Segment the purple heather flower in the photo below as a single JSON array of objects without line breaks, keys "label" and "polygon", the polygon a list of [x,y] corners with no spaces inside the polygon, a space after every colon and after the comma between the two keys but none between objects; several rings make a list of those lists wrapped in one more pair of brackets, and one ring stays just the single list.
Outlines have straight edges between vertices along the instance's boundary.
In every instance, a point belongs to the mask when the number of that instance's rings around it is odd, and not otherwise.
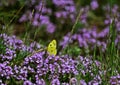
[{"label": "purple heather flower", "polygon": [[114,5],[112,9],[112,13],[115,14],[117,14],[119,8],[118,5]]},{"label": "purple heather flower", "polygon": [[42,52],[40,52],[33,54],[31,57],[27,57],[26,60],[28,58],[29,60],[29,62],[34,62],[38,64],[43,62],[42,57],[43,53],[42,55]]},{"label": "purple heather flower", "polygon": [[72,42],[70,39],[70,34],[67,34],[67,35],[63,37],[63,41],[61,42],[60,43],[60,47],[61,45],[64,49],[67,45],[67,44]]},{"label": "purple heather flower", "polygon": [[24,45],[22,40],[16,38],[16,36],[8,36],[5,34],[1,34],[2,39],[3,37],[4,45],[8,48],[12,48],[10,47],[14,48],[11,50],[20,50],[27,51],[26,47],[27,48],[28,47]]},{"label": "purple heather flower", "polygon": [[95,81],[92,81],[87,84],[89,85],[99,85],[99,83]]},{"label": "purple heather flower", "polygon": [[56,17],[59,18],[64,17],[62,18],[67,18],[68,13],[64,11],[59,11],[55,13]]},{"label": "purple heather flower", "polygon": [[46,85],[44,80],[42,79],[36,79],[36,84],[39,85]]},{"label": "purple heather flower", "polygon": [[56,29],[55,25],[54,25],[51,23],[47,24],[47,26],[46,31],[50,33],[51,33],[55,32],[55,27]]},{"label": "purple heather flower", "polygon": [[91,38],[91,37],[90,33],[87,32],[83,34],[83,38],[87,39]]},{"label": "purple heather flower", "polygon": [[34,17],[34,18],[36,21],[39,17],[40,19],[40,14],[38,13],[36,13]]},{"label": "purple heather flower", "polygon": [[99,37],[103,38],[108,35],[109,31],[109,28],[108,27],[104,29],[98,34],[98,38]]},{"label": "purple heather flower", "polygon": [[104,24],[108,25],[110,22],[109,18],[108,20],[107,18],[105,21],[104,19]]},{"label": "purple heather flower", "polygon": [[95,60],[95,63],[98,68],[99,66],[100,68],[101,64],[99,61]]},{"label": "purple heather flower", "polygon": [[[72,19],[73,22],[75,19],[75,13],[76,13],[74,1],[72,0],[66,0],[68,1],[62,0],[57,1],[59,0],[53,0],[53,4],[54,3],[56,7],[60,7],[61,9],[60,11],[60,9],[55,12],[55,14],[58,19],[62,17],[64,19],[68,19],[68,18]],[[62,23],[66,23],[62,20],[60,22]]]},{"label": "purple heather flower", "polygon": [[19,20],[19,22],[24,22],[32,19],[32,12],[31,11],[27,11],[26,13],[22,15],[22,16]]},{"label": "purple heather flower", "polygon": [[89,6],[85,6],[87,7],[81,8],[82,15],[81,13],[80,20],[83,24],[88,24],[86,23],[87,21],[88,14],[87,14],[89,10]]},{"label": "purple heather flower", "polygon": [[115,75],[117,76],[113,76],[109,79],[111,80],[109,81],[111,85],[119,85],[120,83],[120,75]]},{"label": "purple heather flower", "polygon": [[[78,62],[80,63],[77,63],[83,67],[79,69],[79,72],[81,72],[83,76],[86,76],[87,73],[90,73],[91,77],[95,76],[92,72],[93,70],[99,67],[101,67],[100,61],[98,66],[98,64],[95,63],[97,62],[92,61],[92,56],[91,58],[89,57],[90,58],[79,56],[78,58]],[[99,83],[101,83],[101,79],[99,75],[95,77],[94,80],[95,81]],[[94,63],[94,67],[93,65]],[[92,81],[91,80],[91,82],[92,82]],[[91,85],[92,85],[92,84],[91,83]]]},{"label": "purple heather flower", "polygon": [[26,14],[22,15],[22,16],[19,20],[19,22],[25,22],[27,18]]},{"label": "purple heather flower", "polygon": [[71,13],[75,12],[76,11],[74,6],[65,6],[65,10],[70,12]]},{"label": "purple heather flower", "polygon": [[4,64],[0,63],[0,76],[2,77],[6,77],[7,79],[11,79],[10,78],[13,74],[13,72],[11,71],[13,71],[11,67]]},{"label": "purple heather flower", "polygon": [[101,42],[102,50],[104,52],[106,48],[106,46],[107,46],[105,42]]},{"label": "purple heather flower", "polygon": [[117,74],[118,84],[120,84],[120,73],[118,76]]},{"label": "purple heather flower", "polygon": [[92,38],[93,39],[89,39],[88,42],[91,43],[96,44],[96,39]]},{"label": "purple heather flower", "polygon": [[34,26],[38,26],[40,24],[38,20],[34,20],[32,24]]},{"label": "purple heather flower", "polygon": [[96,32],[97,27],[94,31],[92,30],[91,34],[95,39],[97,36],[97,30]]},{"label": "purple heather flower", "polygon": [[28,75],[27,74],[28,72],[26,67],[24,67],[20,69],[20,73],[19,74],[21,75],[17,76],[22,80],[26,80],[26,79]]},{"label": "purple heather flower", "polygon": [[60,85],[69,85],[69,83],[63,83]]},{"label": "purple heather flower", "polygon": [[33,73],[35,73],[35,70],[31,67],[29,66],[27,67],[28,71],[29,71]]},{"label": "purple heather flower", "polygon": [[94,10],[98,8],[99,6],[97,0],[92,0],[90,4],[92,10]]},{"label": "purple heather flower", "polygon": [[76,78],[71,78],[70,81],[70,85],[77,85],[78,83]]},{"label": "purple heather flower", "polygon": [[[19,20],[20,22],[24,22],[29,21],[31,22],[33,26],[39,26],[40,27],[45,26],[47,32],[52,33],[55,31],[56,26],[50,21],[49,16],[46,15],[51,15],[52,12],[51,9],[46,7],[46,5],[45,3],[43,9],[42,7],[42,11],[40,14],[41,7],[43,6],[41,1],[37,0],[39,1],[33,1],[35,2],[31,4],[33,5],[29,5],[28,7],[32,6],[34,8],[35,12],[33,14],[32,10],[27,9],[29,10],[24,14],[22,16]],[[25,1],[28,3],[30,2]]]},{"label": "purple heather flower", "polygon": [[118,31],[120,31],[120,21],[116,23],[117,32]]},{"label": "purple heather flower", "polygon": [[86,80],[80,80],[80,85],[86,85],[88,84],[84,81]]},{"label": "purple heather flower", "polygon": [[92,80],[87,84],[90,85],[100,85],[102,81],[101,80],[100,76],[98,75],[96,75],[93,80]]},{"label": "purple heather flower", "polygon": [[33,49],[36,48],[36,49],[40,49],[41,46],[39,46],[41,45],[36,42],[32,42],[29,47]]},{"label": "purple heather flower", "polygon": [[[75,75],[77,75],[77,73],[78,73],[76,68],[77,68],[75,60],[72,60],[70,57],[66,56],[58,57],[60,56],[53,57],[55,56],[49,56],[46,58],[42,57],[45,55],[41,52],[37,53],[36,53],[29,57],[25,58],[24,65],[27,66],[27,70],[29,66],[33,71],[34,72],[36,72],[37,73],[36,78],[36,79],[40,79],[38,78],[45,75],[48,73],[50,73],[48,77],[50,80],[54,78],[55,79],[60,77],[58,76],[64,76],[64,74],[68,74],[71,73]],[[31,65],[33,64],[34,66]],[[32,72],[31,70],[30,72]],[[62,75],[59,75],[60,74]]]},{"label": "purple heather flower", "polygon": [[[51,12],[52,12],[50,8],[46,8],[44,4],[44,8],[43,6],[42,11],[43,14],[48,13],[46,14],[51,14]],[[40,12],[42,5],[41,1],[38,6],[37,4],[35,7],[35,9],[38,11],[35,13]]]},{"label": "purple heather flower", "polygon": [[2,59],[5,60],[9,60],[9,61],[13,59],[15,57],[16,57],[15,51],[10,49],[6,48],[6,52],[5,55],[2,55]]},{"label": "purple heather flower", "polygon": [[77,34],[74,34],[72,37],[73,40],[76,40],[77,38]]},{"label": "purple heather flower", "polygon": [[24,81],[23,85],[33,85],[33,83],[31,81],[27,80],[25,81]]},{"label": "purple heather flower", "polygon": [[59,79],[54,79],[51,81],[51,85],[60,85],[60,83]]},{"label": "purple heather flower", "polygon": [[73,0],[66,0],[68,1],[62,0],[53,0],[53,3],[58,6],[62,6],[69,5],[73,5],[73,3],[74,5]]},{"label": "purple heather flower", "polygon": [[16,79],[21,80],[26,80],[28,76],[28,70],[26,66],[16,66],[15,64],[14,69],[14,75],[13,75]]},{"label": "purple heather flower", "polygon": [[[46,56],[44,51],[42,51],[40,52],[33,53],[33,55],[26,57],[22,64],[19,66],[15,65],[13,68],[13,70],[10,66],[6,66],[9,64],[9,61],[5,61],[3,65],[2,63],[0,66],[0,72],[2,77],[6,77],[8,80],[12,75],[15,79],[20,80],[26,81],[23,83],[29,83],[31,82],[27,81],[29,78],[29,74],[33,75],[33,77],[35,77],[36,84],[41,82],[41,77],[44,76],[49,73],[48,78],[49,80],[53,80],[53,83],[57,83],[58,84],[57,78],[58,80],[60,76],[63,76],[67,74],[77,75],[78,73],[77,68],[76,61],[71,58],[71,57],[67,55],[59,56],[52,56],[44,57]],[[10,56],[15,56],[16,58],[16,50],[31,51],[31,52],[35,50],[32,50],[40,47],[40,45],[39,44],[35,42],[31,43],[29,47],[25,46],[21,40],[15,38],[17,37],[13,36],[8,36],[4,34],[1,34],[0,37],[4,40],[5,44],[7,47],[6,53],[5,55]],[[7,48],[11,48],[9,47],[16,47],[16,48],[12,50]],[[0,55],[2,57],[3,54]],[[59,82],[60,84],[60,81]]]}]

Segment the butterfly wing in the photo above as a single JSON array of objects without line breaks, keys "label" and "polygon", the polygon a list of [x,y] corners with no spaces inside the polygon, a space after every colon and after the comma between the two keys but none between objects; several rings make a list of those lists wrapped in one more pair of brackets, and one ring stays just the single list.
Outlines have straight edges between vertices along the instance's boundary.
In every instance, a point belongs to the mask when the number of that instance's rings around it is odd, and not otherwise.
[{"label": "butterfly wing", "polygon": [[51,55],[56,55],[57,54],[57,50],[52,48],[48,48],[48,50],[47,50],[50,56]]},{"label": "butterfly wing", "polygon": [[56,55],[57,53],[56,44],[56,40],[52,40],[49,44],[47,50],[50,55]]}]

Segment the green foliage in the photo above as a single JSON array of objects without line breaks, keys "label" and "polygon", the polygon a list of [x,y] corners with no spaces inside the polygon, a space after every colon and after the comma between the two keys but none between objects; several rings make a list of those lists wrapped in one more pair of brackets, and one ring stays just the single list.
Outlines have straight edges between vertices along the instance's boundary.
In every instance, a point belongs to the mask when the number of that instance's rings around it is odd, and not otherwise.
[{"label": "green foliage", "polygon": [[70,45],[70,46],[63,49],[62,54],[66,54],[66,53],[70,55],[74,58],[75,58],[79,55],[81,54],[81,50],[80,47],[79,47],[75,45]]},{"label": "green foliage", "polygon": [[7,85],[23,85],[23,81],[19,81],[12,77],[11,77],[9,81],[6,81]]},{"label": "green foliage", "polygon": [[10,63],[11,66],[15,65],[19,65],[22,64],[26,56],[27,57],[30,53],[26,51],[17,51],[16,55],[17,54],[16,56]]},{"label": "green foliage", "polygon": [[0,52],[1,54],[5,54],[6,49],[6,45],[5,47],[4,43],[2,39],[0,39]]},{"label": "green foliage", "polygon": [[[93,61],[96,60],[100,61],[102,65],[101,66],[99,69],[96,65],[95,67],[95,63],[92,64],[93,70],[92,68],[92,72],[95,75],[99,74],[99,70],[106,71],[107,71],[106,75],[103,74],[101,75],[102,79],[102,85],[107,85],[110,77],[116,75],[116,69],[120,74],[120,66],[119,68],[120,60],[120,50],[119,52],[118,47],[115,46],[115,42],[114,42],[117,35],[116,31],[115,28],[116,30],[114,19],[113,21],[110,25],[109,30],[109,34],[107,37],[108,39],[106,52],[104,53],[96,47],[93,52],[94,53],[90,53],[90,49],[89,48],[83,49],[78,46],[78,44],[74,43],[68,45],[68,47],[58,51],[58,55],[61,52],[62,55],[66,54],[71,55],[73,59],[77,59],[78,56],[82,54],[83,55],[92,55],[93,57]],[[69,33],[72,29],[73,30],[71,34],[77,33],[79,29],[84,27],[85,25],[80,22],[82,21],[77,21],[77,22],[74,29],[72,28],[73,24],[68,18],[63,25],[53,16],[55,15],[49,15],[52,22],[58,26],[57,30],[55,33],[51,34],[45,32],[45,26],[37,27],[33,27],[30,22],[22,23],[24,24],[23,28],[24,26],[23,33],[22,31],[20,35],[17,36],[21,37],[26,44],[29,44],[28,40],[35,41],[33,40],[40,42],[38,41],[42,42],[42,44],[46,45],[46,43],[54,38],[56,38],[58,41],[58,45],[60,40],[68,31]],[[18,20],[21,15],[20,15],[23,11],[19,14],[16,15],[16,14],[21,7],[23,6],[24,9],[25,1],[23,0],[18,0],[15,5],[9,6],[6,5],[8,4],[6,1],[2,0],[2,2],[4,6],[0,7],[0,34],[1,33],[7,32],[7,34],[11,34],[14,33],[14,29],[12,27],[12,29],[10,28],[11,26],[17,23],[17,18]],[[100,26],[104,26],[103,19],[105,18],[101,16],[103,12],[103,11],[100,10],[96,12],[92,11],[89,11],[88,14],[88,23],[91,25],[95,25],[93,24]],[[16,51],[16,58],[13,59],[10,64],[12,66],[16,64],[17,65],[21,65],[23,61],[30,53],[25,51]],[[93,78],[90,73],[86,73],[84,77],[80,71],[80,69],[85,69],[84,67],[80,62],[77,67],[78,71],[79,71],[79,75],[76,76],[78,80],[83,79],[87,82],[88,82],[93,79]],[[18,81],[13,78],[9,78],[11,79],[6,81],[8,85],[14,85],[19,84],[17,85],[22,85],[23,82],[22,81]],[[0,54],[5,54],[6,48],[2,39],[0,37]],[[82,1],[84,0],[76,0],[75,2],[76,4],[80,4],[81,6],[85,6],[90,4],[90,0]],[[111,5],[111,6],[116,3],[119,4],[120,4],[120,2],[117,0],[105,0],[105,2],[101,2],[99,0],[101,6],[106,2],[107,3],[108,1]],[[69,82],[69,78],[73,75],[66,74],[65,75],[60,77],[60,81],[65,81]],[[58,10],[53,8],[55,8],[51,1],[48,1],[47,7],[51,7],[54,9],[51,11],[55,11]],[[47,75],[50,75],[48,74],[44,77],[43,77],[46,81],[47,84],[51,84],[50,83],[47,79]],[[3,31],[2,27],[1,26],[4,24],[7,28],[8,25],[8,28],[4,29],[7,31]],[[34,77],[29,74],[31,82]],[[31,64],[32,68],[33,67],[35,66]],[[99,16],[95,15],[98,14],[99,14]],[[59,19],[62,20],[62,18]],[[13,21],[10,20],[14,19],[13,20]],[[66,30],[64,29],[67,28]],[[57,48],[59,48],[58,46]]]}]

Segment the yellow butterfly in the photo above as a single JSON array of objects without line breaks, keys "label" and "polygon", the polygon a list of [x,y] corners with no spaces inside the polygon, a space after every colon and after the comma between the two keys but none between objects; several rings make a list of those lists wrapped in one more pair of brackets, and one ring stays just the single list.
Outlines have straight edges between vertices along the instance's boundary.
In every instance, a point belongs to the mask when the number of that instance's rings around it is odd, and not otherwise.
[{"label": "yellow butterfly", "polygon": [[47,51],[49,54],[50,55],[54,55],[54,57],[57,53],[56,44],[57,43],[56,40],[53,40],[48,44]]}]

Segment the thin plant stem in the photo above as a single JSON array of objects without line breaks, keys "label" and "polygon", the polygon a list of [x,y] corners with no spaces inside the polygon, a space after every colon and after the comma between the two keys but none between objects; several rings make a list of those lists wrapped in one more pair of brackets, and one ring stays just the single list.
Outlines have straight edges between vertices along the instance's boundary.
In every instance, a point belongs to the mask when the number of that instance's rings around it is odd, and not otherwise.
[{"label": "thin plant stem", "polygon": [[[39,11],[40,15],[39,13],[39,21],[42,14],[42,10],[44,6],[44,0],[42,0],[42,5]],[[34,39],[33,37],[34,41],[37,34],[38,31],[36,31],[34,35]],[[39,29],[38,28],[38,30],[39,30]]]},{"label": "thin plant stem", "polygon": [[11,24],[16,17],[21,11],[24,7],[26,5],[23,5],[16,13],[12,18],[8,24],[7,24],[6,28]]},{"label": "thin plant stem", "polygon": [[71,32],[70,30],[71,35],[71,37],[77,24],[80,16],[82,13],[82,11],[80,10],[75,22],[73,26]]},{"label": "thin plant stem", "polygon": [[[74,23],[70,32],[70,37],[69,35],[68,44],[71,39],[72,35],[74,32],[76,26],[82,13],[83,11],[84,10],[80,10],[78,15],[75,21],[75,23]],[[67,48],[69,49],[69,43]],[[68,54],[68,49],[67,52]]]}]

